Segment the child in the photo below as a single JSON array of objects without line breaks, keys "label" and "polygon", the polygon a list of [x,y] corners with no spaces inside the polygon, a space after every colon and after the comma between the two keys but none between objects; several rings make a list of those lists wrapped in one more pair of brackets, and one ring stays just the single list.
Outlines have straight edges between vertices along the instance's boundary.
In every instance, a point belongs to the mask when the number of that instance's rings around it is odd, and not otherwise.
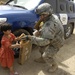
[{"label": "child", "polygon": [[[1,30],[3,33],[3,35],[1,41],[0,55],[0,62],[1,66],[5,68],[5,67],[9,68],[10,72],[10,75],[20,75],[18,73],[14,71],[13,67],[14,59],[14,50],[13,52],[12,48],[17,48],[15,47],[20,48],[20,44],[13,44],[12,46],[12,42],[15,41],[20,40],[21,37],[17,37],[17,39],[12,32],[11,34],[11,25],[8,23],[3,23],[1,26]],[[22,35],[21,34],[21,36],[22,36]]]}]

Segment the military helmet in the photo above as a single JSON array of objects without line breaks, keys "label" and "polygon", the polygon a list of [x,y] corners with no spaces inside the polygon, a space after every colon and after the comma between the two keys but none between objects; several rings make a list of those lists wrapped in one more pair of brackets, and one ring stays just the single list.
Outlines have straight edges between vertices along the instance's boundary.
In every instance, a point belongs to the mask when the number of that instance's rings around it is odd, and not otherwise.
[{"label": "military helmet", "polygon": [[53,10],[51,5],[48,3],[43,3],[37,7],[35,11],[36,13],[40,15],[43,14],[52,14]]}]

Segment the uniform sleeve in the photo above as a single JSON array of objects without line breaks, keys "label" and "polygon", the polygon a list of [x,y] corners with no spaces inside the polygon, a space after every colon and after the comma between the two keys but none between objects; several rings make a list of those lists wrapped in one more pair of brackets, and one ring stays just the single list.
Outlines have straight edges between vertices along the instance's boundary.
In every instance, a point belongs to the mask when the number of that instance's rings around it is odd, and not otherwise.
[{"label": "uniform sleeve", "polygon": [[52,38],[53,40],[56,34],[56,29],[53,22],[51,21],[47,21],[39,31],[41,32],[41,37],[48,39],[50,39],[51,40]]},{"label": "uniform sleeve", "polygon": [[49,25],[48,33],[45,33],[48,35],[49,39],[54,39],[55,35],[56,35],[56,31],[55,24],[51,21],[47,23],[46,24],[47,27]]},{"label": "uniform sleeve", "polygon": [[34,44],[40,46],[45,46],[49,44],[50,44],[50,40],[38,37],[34,36],[31,36],[31,40],[32,44]]}]

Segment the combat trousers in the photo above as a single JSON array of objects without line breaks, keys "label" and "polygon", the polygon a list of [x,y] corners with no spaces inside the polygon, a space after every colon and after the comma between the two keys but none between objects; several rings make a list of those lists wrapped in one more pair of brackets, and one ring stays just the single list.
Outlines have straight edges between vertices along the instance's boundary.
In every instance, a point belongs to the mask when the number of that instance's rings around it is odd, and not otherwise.
[{"label": "combat trousers", "polygon": [[39,50],[43,58],[48,65],[51,66],[51,65],[56,63],[55,59],[54,61],[54,56],[56,55],[59,50],[60,49],[53,47],[55,46],[50,45],[45,47],[40,47],[40,49]]}]

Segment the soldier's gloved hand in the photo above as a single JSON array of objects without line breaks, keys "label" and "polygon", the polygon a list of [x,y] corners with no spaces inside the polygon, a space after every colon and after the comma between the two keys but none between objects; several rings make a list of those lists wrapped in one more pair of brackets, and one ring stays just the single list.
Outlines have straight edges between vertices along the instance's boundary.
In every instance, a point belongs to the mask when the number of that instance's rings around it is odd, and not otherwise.
[{"label": "soldier's gloved hand", "polygon": [[26,35],[22,37],[21,40],[30,40],[31,35]]}]

